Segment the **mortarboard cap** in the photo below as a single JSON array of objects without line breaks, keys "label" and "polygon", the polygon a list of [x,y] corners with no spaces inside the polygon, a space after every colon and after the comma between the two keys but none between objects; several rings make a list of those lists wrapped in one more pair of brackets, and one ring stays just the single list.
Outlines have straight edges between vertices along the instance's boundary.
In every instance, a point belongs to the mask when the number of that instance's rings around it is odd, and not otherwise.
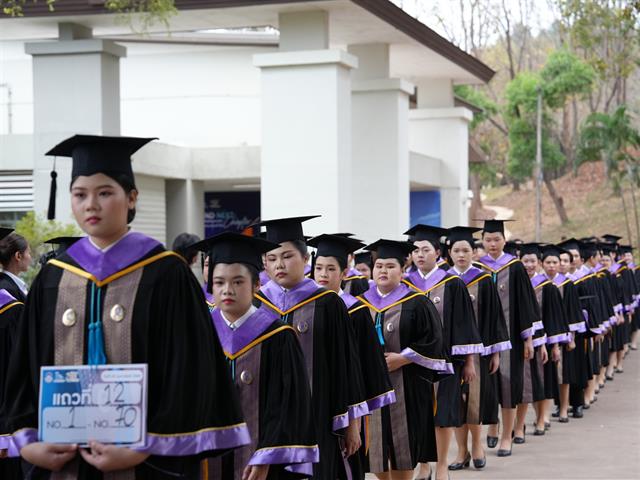
[{"label": "mortarboard cap", "polygon": [[361,241],[344,236],[324,234],[313,238],[308,241],[308,245],[316,248],[316,258],[321,256],[326,257],[334,257],[342,263],[346,265],[349,254],[363,247],[365,245]]},{"label": "mortarboard cap", "polygon": [[473,236],[473,234],[483,229],[474,227],[460,226],[456,226],[451,228],[447,230],[447,244],[451,246],[458,241],[467,241],[474,248],[476,239]]},{"label": "mortarboard cap", "polygon": [[580,253],[583,258],[588,258],[596,255],[599,249],[597,244],[593,242],[580,242],[579,247]]},{"label": "mortarboard cap", "polygon": [[373,263],[372,258],[371,252],[366,251],[368,252],[359,252],[354,255],[354,264],[357,265],[363,263],[367,265],[371,268]]},{"label": "mortarboard cap", "polygon": [[311,219],[319,217],[319,215],[291,217],[263,221],[251,226],[266,226],[266,240],[279,244],[289,241],[306,241],[308,237],[305,237],[303,232],[302,223]]},{"label": "mortarboard cap", "polygon": [[610,234],[606,234],[602,235],[602,239],[603,239],[607,242],[615,244],[619,242],[622,238],[621,236]]},{"label": "mortarboard cap", "polygon": [[529,243],[524,243],[519,246],[519,252],[521,257],[532,254],[540,258],[541,246],[539,243],[531,242]]},{"label": "mortarboard cap", "polygon": [[628,253],[632,253],[634,249],[635,248],[630,245],[619,245],[618,248],[619,253],[622,254]]},{"label": "mortarboard cap", "polygon": [[546,245],[541,247],[541,256],[543,260],[548,257],[553,256],[558,257],[559,260],[560,255],[563,251],[562,249],[555,245],[549,244],[551,245]]},{"label": "mortarboard cap", "polygon": [[11,228],[8,228],[0,227],[0,240],[4,239],[6,237],[15,230]]},{"label": "mortarboard cap", "polygon": [[410,254],[415,250],[415,246],[409,242],[381,239],[365,247],[366,250],[376,252],[378,259],[385,259],[394,258],[398,260],[402,266],[406,258]]},{"label": "mortarboard cap", "polygon": [[569,238],[557,244],[557,246],[558,246],[568,251],[569,250],[576,250],[580,251],[580,241],[574,238]]},{"label": "mortarboard cap", "polygon": [[[483,229],[482,229],[483,233],[501,233],[504,235],[505,231],[504,230],[504,222],[511,222],[515,220],[511,219],[504,220],[492,219],[488,219],[484,221]],[[482,221],[484,220],[474,220],[475,221]]]},{"label": "mortarboard cap", "polygon": [[426,240],[433,244],[435,248],[440,248],[440,239],[447,233],[446,229],[439,227],[422,224],[418,224],[403,233],[409,236],[409,241],[413,242]]},{"label": "mortarboard cap", "polygon": [[72,245],[83,237],[79,236],[58,236],[60,237],[55,237],[47,240],[42,243],[53,245],[58,245],[57,251],[64,251]]}]

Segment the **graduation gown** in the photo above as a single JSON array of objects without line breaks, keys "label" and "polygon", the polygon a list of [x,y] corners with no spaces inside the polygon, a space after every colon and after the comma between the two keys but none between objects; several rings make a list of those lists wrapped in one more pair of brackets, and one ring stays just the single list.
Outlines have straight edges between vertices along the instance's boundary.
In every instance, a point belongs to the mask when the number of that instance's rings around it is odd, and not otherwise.
[{"label": "graduation gown", "polygon": [[462,370],[466,355],[478,355],[484,353],[484,348],[474,315],[472,302],[464,283],[457,275],[453,275],[446,270],[436,268],[434,272],[425,280],[419,271],[415,271],[406,276],[403,282],[413,290],[423,294],[430,298],[437,310],[442,324],[443,336],[443,347],[451,359],[454,367],[454,375],[442,380],[435,386],[438,407],[435,419],[436,427],[460,427],[463,423],[462,384]]},{"label": "graduation gown", "polygon": [[342,290],[347,294],[351,295],[355,297],[364,293],[369,289],[369,283],[366,277],[362,275],[358,271],[353,268],[350,268],[347,275],[343,281]]},{"label": "graduation gown", "polygon": [[437,460],[434,424],[434,404],[432,384],[453,373],[453,367],[447,358],[443,343],[442,326],[434,305],[425,295],[412,291],[406,284],[402,283],[395,289],[383,298],[374,286],[359,298],[368,308],[370,316],[376,328],[377,340],[384,348],[385,352],[399,353],[412,363],[388,374],[396,394],[396,403],[372,412],[370,419],[369,468],[371,472],[378,473],[389,470],[389,463],[392,470],[411,470],[419,463]]},{"label": "graduation gown", "polygon": [[297,333],[303,352],[312,394],[312,409],[321,461],[313,466],[313,478],[332,480],[347,477],[347,466],[341,452],[340,440],[350,420],[360,418],[368,413],[367,403],[363,398],[354,400],[362,383],[358,378],[360,374],[359,364],[354,364],[354,355],[350,348],[354,344],[352,323],[344,303],[335,292],[319,287],[312,279],[305,279],[299,284],[286,292],[273,280],[266,284],[256,296],[257,302],[267,306],[277,313],[285,324],[292,326]]},{"label": "graduation gown", "polygon": [[[31,289],[24,316],[20,323],[11,361],[6,393],[13,401],[8,411],[8,426],[17,449],[37,439],[40,366],[48,365],[79,365],[88,363],[91,341],[88,325],[100,325],[103,332],[106,363],[148,363],[147,437],[145,446],[138,449],[152,456],[133,469],[120,473],[128,478],[163,479],[182,475],[185,479],[199,476],[199,461],[248,443],[250,438],[239,408],[221,347],[210,320],[200,286],[183,259],[173,252],[166,251],[159,242],[139,233],[131,232],[105,252],[99,250],[86,238],[81,239],[56,259],[51,260],[42,268]],[[64,473],[79,479],[101,479],[104,475],[78,457],[65,466]],[[34,468],[31,479],[49,478],[49,472]]]},{"label": "graduation gown", "polygon": [[530,280],[521,261],[512,255],[505,253],[497,260],[488,255],[482,257],[475,265],[491,275],[493,280],[496,285],[503,313],[507,323],[512,349],[500,352],[500,367],[498,381],[498,388],[500,403],[503,408],[515,408],[518,404],[522,403],[524,366],[524,341],[535,333],[534,322],[539,321],[535,296]]},{"label": "graduation gown", "polygon": [[[563,310],[569,330],[576,339],[578,332],[586,333],[586,327],[577,290],[572,280],[568,277],[562,274],[557,274],[553,280],[561,296]],[[557,366],[557,374],[558,384],[576,384],[578,380],[576,362],[576,349],[572,350],[568,350],[568,344],[563,344],[561,350],[561,356]]]},{"label": "graduation gown", "polygon": [[[7,405],[5,402],[10,399],[5,398],[6,386],[7,378],[9,370],[9,362],[19,321],[24,309],[24,303],[17,300],[6,290],[1,289],[0,292],[0,405]],[[19,458],[6,458],[0,460],[0,478],[8,480],[15,480],[24,478]],[[3,409],[0,413],[0,427],[1,431],[8,431],[6,414]],[[14,450],[8,437],[4,438],[0,437],[0,449]],[[18,452],[12,451],[10,453],[15,456]]]},{"label": "graduation gown", "polygon": [[11,277],[4,272],[0,272],[0,290],[5,290],[14,298],[18,301],[24,303],[26,300],[26,296],[14,281]]},{"label": "graduation gown", "polygon": [[[475,425],[482,424],[496,424],[498,420],[498,397],[496,375],[490,375],[490,358],[492,354],[508,350],[512,348],[505,319],[496,287],[492,280],[491,276],[480,269],[473,266],[459,276],[465,284],[473,306],[474,316],[484,349],[481,355],[474,358],[477,375],[476,380],[468,384],[462,386],[464,411],[463,423]],[[456,269],[452,268],[449,273],[457,274]]]},{"label": "graduation gown", "polygon": [[226,357],[231,375],[237,389],[241,407],[251,435],[251,443],[224,456],[209,460],[203,466],[202,480],[217,479],[231,479],[240,480],[246,465],[270,465],[267,479],[288,479],[306,477],[312,475],[312,463],[319,461],[319,451],[315,439],[311,407],[311,396],[304,358],[293,328],[280,321],[279,315],[268,307],[262,306],[249,316],[236,330],[227,325],[219,309],[214,309],[211,316]]}]

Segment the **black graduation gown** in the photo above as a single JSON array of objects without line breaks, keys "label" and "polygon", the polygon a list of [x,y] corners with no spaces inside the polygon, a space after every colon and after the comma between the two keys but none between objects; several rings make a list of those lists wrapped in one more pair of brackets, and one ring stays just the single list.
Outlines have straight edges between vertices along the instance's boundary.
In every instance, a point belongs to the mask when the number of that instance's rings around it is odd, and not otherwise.
[{"label": "black graduation gown", "polygon": [[507,322],[512,349],[500,353],[500,367],[498,379],[498,388],[500,403],[503,408],[515,408],[518,404],[522,403],[524,366],[524,339],[534,335],[534,323],[539,320],[535,296],[530,280],[521,261],[511,255],[505,253],[497,262],[487,255],[475,265],[491,274],[496,285],[504,316]]},{"label": "black graduation gown", "polygon": [[[102,310],[95,320],[101,320],[107,363],[148,363],[147,443],[142,450],[152,455],[130,473],[137,478],[166,479],[181,475],[185,478],[198,478],[200,460],[249,443],[249,434],[241,414],[222,350],[213,328],[200,286],[183,259],[173,252],[168,252],[157,242],[141,234],[131,233],[102,255],[83,238],[57,259],[50,261],[42,268],[31,289],[24,316],[21,320],[11,361],[6,396],[14,400],[8,410],[8,427],[19,447],[35,439],[38,423],[38,399],[40,366],[86,364],[88,360],[88,328],[91,315],[91,297],[100,295]],[[77,479],[102,479],[103,475],[79,457],[64,468]],[[31,479],[49,478],[49,472],[34,468]],[[75,312],[75,321],[62,323],[69,319],[69,311]],[[121,307],[122,317],[113,313],[117,306]],[[87,260],[87,256],[102,258],[99,262]]]},{"label": "black graduation gown", "polygon": [[474,358],[477,376],[476,380],[468,384],[463,385],[464,423],[473,425],[484,424],[496,424],[498,420],[498,409],[497,375],[490,375],[490,359],[492,354],[511,349],[511,344],[506,323],[495,284],[490,275],[475,267],[472,267],[460,277],[465,282],[473,307],[474,315],[484,348],[484,352],[481,356]]},{"label": "black graduation gown", "polygon": [[426,295],[433,303],[437,310],[442,323],[443,337],[443,347],[452,361],[454,369],[454,375],[440,381],[435,387],[438,407],[435,419],[436,427],[459,427],[463,424],[462,379],[462,369],[466,355],[478,355],[484,353],[484,348],[474,315],[472,302],[464,283],[458,276],[441,269],[438,269],[425,281],[418,271],[412,273],[402,281],[413,290]]},{"label": "black graduation gown", "polygon": [[[563,275],[554,279],[562,298],[562,304],[564,315],[571,331],[575,338],[580,330],[586,329],[583,315],[577,290],[572,280]],[[567,344],[563,344],[561,351],[561,358],[557,366],[557,372],[558,384],[576,384],[578,381],[576,361],[576,349],[569,350]]]},{"label": "black graduation gown", "polygon": [[308,477],[312,472],[312,463],[320,457],[316,442],[311,409],[311,395],[303,354],[293,328],[281,322],[277,314],[264,305],[255,312],[236,330],[231,330],[221,316],[219,310],[214,310],[212,318],[225,353],[230,371],[238,393],[240,404],[251,434],[251,443],[220,457],[203,462],[202,480],[217,479],[229,479],[240,480],[246,465],[270,465],[267,479],[291,479]]},{"label": "black graduation gown", "polygon": [[[18,301],[10,294],[5,290],[0,290],[0,405],[5,405],[6,383],[9,370],[9,362],[20,318],[24,309],[24,303]],[[8,480],[23,479],[23,475],[19,458],[6,458],[0,460],[0,478]],[[1,431],[8,431],[6,415],[4,411],[0,413],[0,427]],[[0,448],[6,448],[9,446],[3,446],[0,439]]]},{"label": "black graduation gown", "polygon": [[366,277],[360,274],[357,270],[351,269],[349,272],[347,277],[343,280],[342,289],[344,292],[354,297],[360,295],[365,292],[369,289],[369,283]]},{"label": "black graduation gown", "polygon": [[18,301],[24,303],[26,300],[26,295],[22,291],[17,285],[12,278],[4,272],[0,272],[0,290],[5,290]]},{"label": "black graduation gown", "polygon": [[368,307],[371,318],[376,326],[377,340],[384,345],[385,352],[399,353],[412,362],[389,374],[396,396],[396,403],[372,412],[370,420],[369,469],[373,474],[389,470],[412,470],[417,464],[437,460],[434,424],[434,394],[432,384],[453,373],[453,367],[445,355],[441,323],[433,303],[424,295],[413,291],[403,283],[382,299],[374,286],[359,298]]},{"label": "black graduation gown", "polygon": [[345,304],[336,293],[320,287],[311,279],[306,279],[297,286],[285,293],[274,281],[268,282],[256,296],[258,303],[263,303],[279,314],[284,323],[293,327],[297,333],[305,358],[308,378],[311,383],[312,407],[318,444],[320,449],[320,462],[313,466],[313,478],[327,480],[346,478],[347,472],[341,449],[340,440],[351,419],[358,418],[369,412],[364,399],[354,401],[355,391],[362,383],[356,379],[360,375],[359,366],[353,362],[354,355],[350,348],[354,343],[353,328]]}]

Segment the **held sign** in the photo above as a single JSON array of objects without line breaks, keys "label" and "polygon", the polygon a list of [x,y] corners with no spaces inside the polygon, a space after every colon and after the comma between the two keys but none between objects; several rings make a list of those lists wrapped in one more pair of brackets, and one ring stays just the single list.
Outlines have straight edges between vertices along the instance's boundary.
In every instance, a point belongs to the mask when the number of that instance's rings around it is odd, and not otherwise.
[{"label": "held sign", "polygon": [[54,366],[41,368],[39,410],[39,440],[44,442],[88,446],[89,441],[133,447],[144,446],[146,439],[147,380],[147,364],[122,364],[121,365],[79,366]]}]

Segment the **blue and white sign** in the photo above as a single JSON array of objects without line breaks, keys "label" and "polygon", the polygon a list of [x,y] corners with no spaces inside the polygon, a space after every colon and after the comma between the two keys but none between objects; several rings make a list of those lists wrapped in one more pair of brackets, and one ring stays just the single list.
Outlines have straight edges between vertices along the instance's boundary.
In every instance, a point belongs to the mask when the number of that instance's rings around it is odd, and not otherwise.
[{"label": "blue and white sign", "polygon": [[134,447],[144,445],[146,440],[147,380],[147,364],[126,364],[120,365],[41,367],[39,417],[39,440],[44,442],[87,446],[90,441]]}]

